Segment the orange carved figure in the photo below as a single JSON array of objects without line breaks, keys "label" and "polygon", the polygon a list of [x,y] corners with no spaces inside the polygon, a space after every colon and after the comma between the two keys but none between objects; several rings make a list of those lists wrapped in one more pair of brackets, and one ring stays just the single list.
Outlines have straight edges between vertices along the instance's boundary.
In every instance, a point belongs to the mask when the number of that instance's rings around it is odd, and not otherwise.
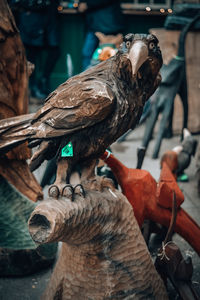
[{"label": "orange carved figure", "polygon": [[198,225],[181,206],[184,200],[184,196],[178,186],[175,179],[166,163],[163,163],[158,184],[148,171],[128,168],[112,155],[107,150],[101,157],[112,170],[118,182],[122,189],[123,194],[125,195],[132,206],[134,211],[134,214],[140,227],[141,227],[145,219],[148,219],[164,226],[168,227],[170,223],[172,206],[173,192],[176,194],[177,206],[178,211],[175,228],[175,232],[182,236],[195,250],[200,256],[200,228]]}]

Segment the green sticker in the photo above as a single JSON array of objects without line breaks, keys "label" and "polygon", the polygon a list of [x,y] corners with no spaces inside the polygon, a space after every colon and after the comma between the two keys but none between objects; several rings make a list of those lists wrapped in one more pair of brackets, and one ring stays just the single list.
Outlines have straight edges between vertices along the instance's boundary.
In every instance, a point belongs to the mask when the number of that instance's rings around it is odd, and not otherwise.
[{"label": "green sticker", "polygon": [[71,142],[70,141],[67,145],[62,148],[61,153],[61,157],[73,157],[73,146]]},{"label": "green sticker", "polygon": [[182,173],[179,177],[178,175],[177,181],[180,182],[188,182],[189,180],[188,175],[183,173],[183,175]]}]

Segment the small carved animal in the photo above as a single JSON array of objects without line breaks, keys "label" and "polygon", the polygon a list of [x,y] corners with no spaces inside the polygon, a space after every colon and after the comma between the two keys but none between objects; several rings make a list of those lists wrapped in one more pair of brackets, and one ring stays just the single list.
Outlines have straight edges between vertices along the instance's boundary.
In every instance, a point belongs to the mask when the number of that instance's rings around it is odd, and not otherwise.
[{"label": "small carved animal", "polygon": [[179,145],[175,147],[170,151],[166,151],[163,155],[161,159],[161,166],[164,161],[166,162],[172,172],[175,176],[183,174],[184,171],[190,164],[192,156],[194,156],[195,155],[198,142],[197,139],[196,140],[194,136],[192,136],[188,129],[184,128],[183,133],[183,140],[180,145]]},{"label": "small carved animal", "polygon": [[73,196],[74,188],[68,184],[72,170],[77,163],[81,164],[82,173],[81,181],[85,189],[92,180],[95,189],[101,190],[103,186],[110,185],[106,180],[97,180],[94,173],[97,158],[104,153],[105,149],[129,129],[135,127],[139,120],[145,103],[155,90],[160,82],[161,78],[159,73],[162,63],[162,58],[157,39],[154,35],[136,34],[129,34],[124,37],[124,41],[116,55],[76,76],[69,79],[48,96],[43,107],[37,113],[0,121],[0,154],[25,141],[28,140],[30,147],[41,145],[31,159],[31,170],[35,169],[46,159],[52,159],[57,153],[58,159],[57,177],[54,185],[49,187],[49,195],[57,198],[61,195]]}]

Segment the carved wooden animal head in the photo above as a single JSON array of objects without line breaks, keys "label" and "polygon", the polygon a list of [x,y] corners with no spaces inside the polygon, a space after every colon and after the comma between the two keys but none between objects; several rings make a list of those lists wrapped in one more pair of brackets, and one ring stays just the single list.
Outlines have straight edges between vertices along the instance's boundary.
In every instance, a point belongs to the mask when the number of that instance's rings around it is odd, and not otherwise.
[{"label": "carved wooden animal head", "polygon": [[125,36],[119,52],[120,54],[124,53],[125,56],[130,59],[132,70],[132,75],[136,75],[139,69],[139,77],[144,75],[144,73],[148,71],[149,67],[153,74],[157,74],[159,70],[162,65],[162,57],[159,45],[158,44],[158,40],[155,35],[139,34],[132,34],[130,33]]}]

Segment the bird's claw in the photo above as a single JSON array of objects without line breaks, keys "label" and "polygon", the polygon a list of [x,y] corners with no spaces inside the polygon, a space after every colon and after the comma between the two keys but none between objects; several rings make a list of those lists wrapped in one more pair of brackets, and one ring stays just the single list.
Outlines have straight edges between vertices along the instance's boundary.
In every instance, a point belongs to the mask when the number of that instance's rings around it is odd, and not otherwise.
[{"label": "bird's claw", "polygon": [[74,193],[75,193],[84,198],[85,198],[85,191],[82,185],[83,184],[77,184],[74,188]]},{"label": "bird's claw", "polygon": [[60,194],[60,193],[59,189],[57,185],[51,185],[48,190],[48,193],[49,197],[58,199],[58,198]]},{"label": "bird's claw", "polygon": [[68,184],[66,184],[62,189],[61,194],[63,197],[66,197],[69,198],[72,202],[73,200],[74,189],[72,185]]},{"label": "bird's claw", "polygon": [[102,180],[102,186],[103,190],[105,188],[112,189],[110,190],[115,191],[116,188],[115,187],[114,183],[112,179],[105,176],[105,175],[101,176],[103,177]]},{"label": "bird's claw", "polygon": [[82,185],[81,184],[77,184],[74,188],[71,184],[66,184],[60,188],[61,187],[54,184],[49,187],[48,193],[49,197],[57,199],[58,199],[60,195],[60,197],[65,197],[71,200],[72,201],[74,200],[73,197],[74,194],[76,194],[80,196],[85,198],[85,191]]},{"label": "bird's claw", "polygon": [[66,197],[73,201],[73,196],[74,190],[72,186],[73,185],[67,184],[66,183],[63,187],[62,184],[60,187],[58,184],[58,186],[54,184],[49,187],[48,193],[49,197],[57,199],[60,197],[58,196],[65,197]]},{"label": "bird's claw", "polygon": [[88,190],[93,190],[101,192],[105,189],[112,189],[110,190],[115,191],[115,187],[112,179],[108,178],[105,176],[95,176],[95,177],[86,181],[82,181],[83,186]]}]

